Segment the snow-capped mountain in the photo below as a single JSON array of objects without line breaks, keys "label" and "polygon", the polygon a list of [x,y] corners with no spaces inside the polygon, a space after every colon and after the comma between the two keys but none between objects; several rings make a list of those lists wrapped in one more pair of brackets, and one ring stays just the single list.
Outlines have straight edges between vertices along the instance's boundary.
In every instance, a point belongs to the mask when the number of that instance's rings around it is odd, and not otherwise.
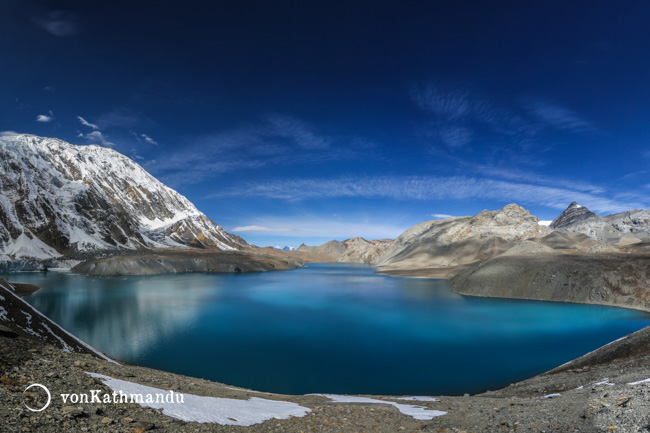
[{"label": "snow-capped mountain", "polygon": [[198,210],[189,200],[160,182],[129,158],[111,149],[95,146],[76,146],[58,139],[24,135],[0,137],[0,259],[11,260],[26,258],[44,259],[62,257],[73,257],[79,253],[90,253],[109,250],[192,247],[210,247],[222,250],[242,249],[251,246],[241,238],[228,233]]},{"label": "snow-capped mountain", "polygon": [[289,246],[279,247],[281,246],[273,246],[272,248],[275,250],[279,251],[283,251],[288,252],[296,250],[296,248]]}]

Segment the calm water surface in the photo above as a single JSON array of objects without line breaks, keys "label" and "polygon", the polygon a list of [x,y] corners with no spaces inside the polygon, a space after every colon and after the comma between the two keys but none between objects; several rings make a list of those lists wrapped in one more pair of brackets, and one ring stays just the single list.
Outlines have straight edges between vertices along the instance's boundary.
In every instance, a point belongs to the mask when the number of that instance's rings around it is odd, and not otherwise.
[{"label": "calm water surface", "polygon": [[650,323],[649,314],[617,308],[541,302],[472,298],[454,295],[445,281],[377,276],[372,267],[335,264],[317,264],[291,271],[250,274],[188,274],[139,277],[90,277],[61,273],[24,273],[5,275],[10,281],[34,283],[44,288],[25,299],[72,333],[113,357],[126,362],[265,391],[300,394],[313,392],[389,394],[462,394],[494,389],[550,369]]}]

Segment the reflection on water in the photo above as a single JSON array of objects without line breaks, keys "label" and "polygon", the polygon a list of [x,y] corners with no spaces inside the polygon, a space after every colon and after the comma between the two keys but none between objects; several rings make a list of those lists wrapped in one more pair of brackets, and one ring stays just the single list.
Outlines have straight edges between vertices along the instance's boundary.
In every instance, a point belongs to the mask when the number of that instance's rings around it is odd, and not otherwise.
[{"label": "reflection on water", "polygon": [[8,275],[10,280],[33,283],[45,288],[26,299],[67,329],[103,351],[123,361],[266,391],[292,393],[449,394],[459,394],[497,388],[546,370],[646,325],[650,316],[641,312],[597,306],[463,297],[452,293],[448,284],[440,280],[395,278],[375,274],[371,267],[334,264],[323,264],[290,271],[232,275],[193,274],[103,278],[57,273],[26,273]]},{"label": "reflection on water", "polygon": [[152,345],[181,329],[191,328],[203,303],[217,301],[219,290],[219,280],[210,281],[190,274],[171,278],[158,276],[150,277],[118,277],[110,278],[81,276],[63,273],[30,273],[7,276],[16,281],[26,279],[44,289],[25,299],[49,317],[79,337],[116,358],[128,361],[137,360]]}]

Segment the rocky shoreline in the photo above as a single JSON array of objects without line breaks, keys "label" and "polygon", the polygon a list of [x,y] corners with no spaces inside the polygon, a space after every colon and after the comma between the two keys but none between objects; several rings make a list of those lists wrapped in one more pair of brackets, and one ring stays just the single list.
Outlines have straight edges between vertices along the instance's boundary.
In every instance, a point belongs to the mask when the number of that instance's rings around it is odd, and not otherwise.
[{"label": "rocky shoreline", "polygon": [[242,273],[295,269],[304,266],[302,261],[287,257],[280,257],[251,250],[237,251],[193,250],[158,250],[154,251],[146,251],[115,255],[108,257],[85,261],[72,268],[71,272],[88,275],[148,275],[170,273],[193,272]]},{"label": "rocky shoreline", "polygon": [[403,277],[448,279],[455,293],[469,296],[488,297],[593,304],[627,308],[650,312],[650,294],[647,290],[647,283],[650,279],[650,247],[646,242],[602,252],[588,252],[581,250],[561,251],[529,251],[519,254],[502,254],[484,261],[457,266],[413,269],[378,269],[381,274]]}]

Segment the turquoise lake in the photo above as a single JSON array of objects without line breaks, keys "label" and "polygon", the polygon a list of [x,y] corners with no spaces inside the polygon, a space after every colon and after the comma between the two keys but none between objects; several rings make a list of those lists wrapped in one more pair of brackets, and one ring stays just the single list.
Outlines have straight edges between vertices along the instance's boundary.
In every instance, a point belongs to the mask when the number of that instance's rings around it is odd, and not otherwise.
[{"label": "turquoise lake", "polygon": [[116,359],[130,363],[264,391],[295,394],[328,393],[411,395],[463,394],[495,389],[540,373],[650,324],[650,314],[625,309],[585,305],[465,297],[454,294],[444,280],[398,278],[376,275],[372,267],[340,264],[313,264],[298,270],[249,274],[183,274],[136,277],[91,277],[62,273],[16,273],[3,276],[11,281],[33,283],[43,288],[25,299],[72,333]]}]

